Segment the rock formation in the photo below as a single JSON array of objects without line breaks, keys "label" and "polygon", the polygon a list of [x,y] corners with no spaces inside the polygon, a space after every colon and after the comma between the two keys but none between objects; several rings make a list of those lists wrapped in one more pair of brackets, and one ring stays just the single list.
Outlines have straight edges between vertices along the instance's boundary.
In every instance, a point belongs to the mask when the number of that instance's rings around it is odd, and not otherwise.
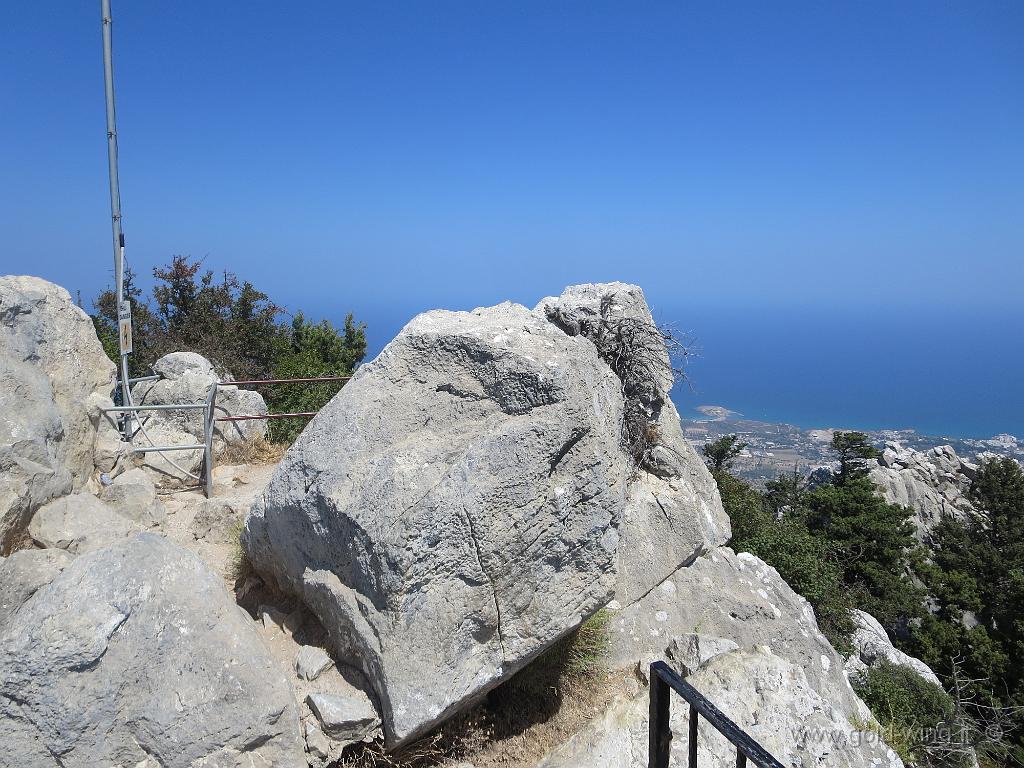
[{"label": "rock formation", "polygon": [[[680,569],[632,606],[612,603],[610,663],[616,668],[634,667],[644,681],[651,661],[664,660],[786,765],[834,765],[852,768],[901,768],[903,762],[872,732],[863,730],[872,717],[844,674],[843,660],[819,631],[810,605],[790,588],[772,567],[750,554],[719,548]],[[648,691],[646,683],[621,696],[541,763],[541,768],[613,768],[648,764]],[[735,764],[735,748],[705,722],[699,730],[699,764],[724,768]],[[687,764],[689,707],[678,697],[672,699],[673,765]]]},{"label": "rock formation", "polygon": [[967,495],[978,466],[958,457],[950,445],[938,446],[924,453],[905,448],[897,443],[887,443],[877,465],[871,469],[870,476],[888,502],[909,507],[914,513],[914,520],[919,540],[927,541],[933,527],[947,515],[962,519],[979,513]]},{"label": "rock formation", "polygon": [[[767,646],[728,651],[710,657],[689,674],[688,681],[698,690],[709,694],[714,704],[786,766],[826,765],[841,768],[904,768],[901,760],[874,732],[858,730],[839,707],[824,697],[809,683],[805,670],[772,652]],[[617,699],[606,711],[541,762],[537,768],[640,768],[648,764],[648,705],[646,691],[637,697]],[[698,766],[725,768],[736,765],[736,748],[706,722],[698,723]],[[687,766],[689,743],[689,707],[677,697],[671,705],[670,725],[673,731],[669,765]]]},{"label": "rock formation", "polygon": [[[0,750],[7,764],[27,767],[69,765],[183,766],[305,766],[295,705],[286,679],[272,662],[249,619],[237,608],[219,580],[197,558],[153,533],[141,535],[48,568],[49,583],[39,586],[38,569],[15,568],[15,573],[29,573],[33,590],[13,587],[22,603],[7,614],[0,631]],[[46,558],[46,553],[19,553],[21,557]]]},{"label": "rock formation", "polygon": [[621,601],[639,598],[682,563],[689,562],[715,544],[726,542],[731,534],[728,521],[723,512],[717,486],[682,431],[678,413],[669,395],[675,379],[664,336],[655,324],[640,287],[618,283],[570,286],[560,297],[543,299],[535,309],[569,334],[583,336],[593,342],[601,359],[616,373],[622,385],[627,450],[632,451],[641,469],[629,479],[622,523],[616,595]]},{"label": "rock formation", "polygon": [[104,353],[88,315],[78,307],[64,289],[35,277],[0,276],[0,495],[0,555],[10,551],[22,537],[31,515],[39,506],[73,489],[84,489],[96,472],[112,470],[121,447],[115,425],[101,410],[111,405],[110,397],[114,384],[114,366]]},{"label": "rock formation", "polygon": [[855,652],[846,662],[845,667],[850,677],[860,677],[867,668],[879,666],[885,663],[910,668],[925,680],[941,687],[941,682],[932,669],[922,661],[907,654],[894,647],[887,633],[880,623],[872,615],[860,610],[853,610],[853,618],[856,629],[852,637]]},{"label": "rock formation", "polygon": [[[212,386],[219,381],[230,381],[230,374],[219,377],[210,361],[198,354],[189,352],[173,352],[159,359],[152,366],[154,373],[162,376],[160,380],[139,382],[133,386],[133,403],[155,405],[205,403]],[[203,410],[181,410],[147,412],[146,431],[154,442],[165,445],[185,445],[202,443],[205,438]],[[218,417],[240,415],[265,415],[268,411],[262,396],[257,392],[238,388],[229,384],[222,384],[218,389],[215,412]],[[266,422],[262,420],[245,421],[215,423],[214,448],[217,452],[226,445],[266,436]],[[143,466],[157,477],[168,476],[181,479],[183,475],[158,454],[147,454],[142,458]],[[201,467],[203,451],[175,451],[170,457],[185,470],[196,474]]]},{"label": "rock formation", "polygon": [[730,530],[711,477],[681,435],[677,415],[667,398],[672,375],[660,336],[652,353],[656,331],[638,288],[613,284],[572,288],[534,310],[508,303],[471,312],[434,311],[418,316],[322,410],[292,446],[247,521],[242,543],[256,568],[305,601],[325,624],[339,658],[357,658],[377,692],[390,744],[406,742],[483,695],[609,601],[619,581],[638,595],[690,558],[726,540]]},{"label": "rock formation", "polygon": [[[187,492],[159,497],[149,470],[127,468],[113,423],[102,415],[114,377],[87,318],[61,289],[33,278],[0,278],[0,555],[0,615],[0,763],[32,768],[65,765],[326,767],[352,744],[386,737],[389,747],[403,744],[478,700],[604,606],[611,610],[611,666],[631,671],[631,687],[547,757],[546,766],[637,766],[647,764],[647,691],[642,678],[652,659],[665,659],[787,764],[900,768],[896,755],[858,730],[870,716],[844,675],[843,661],[818,631],[811,608],[762,560],[722,547],[731,533],[714,482],[682,434],[671,399],[672,366],[639,288],[621,284],[575,286],[531,309],[510,303],[468,312],[431,312],[418,316],[314,418],[267,483],[270,467],[219,467],[214,499]],[[136,385],[135,398],[148,403],[204,402],[217,376],[208,360],[190,353],[173,353],[153,366],[163,379]],[[162,443],[201,442],[203,421],[197,412],[157,412],[146,427]],[[260,395],[227,386],[217,398],[221,413],[265,413]],[[735,764],[733,749],[704,727],[699,747],[711,765]],[[865,619],[857,663],[895,658]],[[246,552],[269,583],[237,571],[238,524],[257,492],[243,535]],[[219,427],[218,446],[262,434],[261,421]],[[687,707],[674,706],[675,750],[685,750]],[[198,455],[176,458],[198,470]]]},{"label": "rock formation", "polygon": [[138,526],[128,519],[116,513],[97,498],[87,493],[66,496],[53,501],[40,508],[35,514],[29,526],[29,533],[33,541],[40,547],[61,549],[73,554],[80,554],[107,546],[131,535],[139,530]]}]

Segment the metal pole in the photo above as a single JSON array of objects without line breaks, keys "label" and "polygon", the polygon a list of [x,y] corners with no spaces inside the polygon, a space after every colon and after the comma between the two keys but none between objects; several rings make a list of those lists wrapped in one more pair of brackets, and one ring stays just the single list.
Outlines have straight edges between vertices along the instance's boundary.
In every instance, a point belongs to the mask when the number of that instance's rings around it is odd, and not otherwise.
[{"label": "metal pole", "polygon": [[[670,759],[670,748],[672,736],[670,724],[670,690],[668,685],[659,675],[652,664],[650,672],[649,729],[649,757],[648,764],[649,768],[668,768]],[[693,764],[688,768],[696,768]]]},{"label": "metal pole", "polygon": [[218,384],[215,380],[211,385],[209,394],[207,398],[204,429],[205,446],[204,457],[204,490],[206,498],[212,498],[214,489],[213,482],[213,444],[215,425],[215,412]]},{"label": "metal pole", "polygon": [[[119,191],[118,156],[112,54],[112,19],[110,5],[110,0],[101,0],[101,10],[107,134],[108,164],[115,282],[116,312],[120,314],[124,298],[124,238],[121,225],[121,211]],[[122,402],[130,402],[128,367],[127,357],[122,344],[121,349],[121,380]],[[132,434],[130,427],[131,413],[126,416],[125,432],[130,442]]]}]

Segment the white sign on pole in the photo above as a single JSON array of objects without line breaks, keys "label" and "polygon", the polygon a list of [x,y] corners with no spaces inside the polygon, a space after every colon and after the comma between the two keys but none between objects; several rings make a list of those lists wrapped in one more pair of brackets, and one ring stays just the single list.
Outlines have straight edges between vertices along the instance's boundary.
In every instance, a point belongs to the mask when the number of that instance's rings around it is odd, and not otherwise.
[{"label": "white sign on pole", "polygon": [[120,344],[120,350],[122,355],[130,354],[133,350],[132,341],[132,330],[131,307],[129,301],[123,301],[120,307],[118,315],[118,321]]}]

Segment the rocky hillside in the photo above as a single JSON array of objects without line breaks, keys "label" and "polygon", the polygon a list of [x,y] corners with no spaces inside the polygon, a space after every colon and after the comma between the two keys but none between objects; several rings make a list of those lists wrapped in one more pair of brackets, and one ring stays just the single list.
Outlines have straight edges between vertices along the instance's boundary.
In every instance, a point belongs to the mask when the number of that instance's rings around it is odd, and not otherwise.
[{"label": "rocky hillside", "polygon": [[978,465],[960,458],[950,445],[939,446],[924,452],[908,449],[897,443],[887,443],[876,466],[869,474],[888,502],[911,508],[919,539],[926,541],[931,530],[945,516],[964,518],[980,514],[968,496],[970,485],[977,472]]},{"label": "rocky hillside", "polygon": [[[665,659],[787,765],[901,766],[899,758],[867,728],[871,716],[850,685],[843,660],[819,632],[812,608],[760,559],[726,548],[731,532],[714,480],[686,440],[671,400],[672,368],[640,288],[617,283],[572,287],[532,309],[511,303],[467,312],[434,311],[418,316],[316,416],[276,467],[220,467],[213,499],[185,489],[167,496],[157,487],[182,478],[133,459],[100,409],[111,402],[112,372],[86,319],[62,289],[31,278],[0,278],[0,373],[4,378],[0,449],[5,468],[0,508],[4,547],[0,567],[0,766],[320,766],[350,762],[367,742],[398,750],[481,703],[601,610],[610,637],[606,662],[621,684],[603,690],[573,729],[521,752],[521,765],[640,766],[647,765],[647,665]],[[136,389],[138,400],[198,402],[214,378],[207,361],[172,355],[157,367],[164,379]],[[709,765],[734,765],[732,749],[705,725],[698,736]],[[165,441],[194,439],[194,424],[170,414],[148,424]],[[687,707],[674,706],[673,764],[686,763]],[[260,407],[241,390],[225,398],[225,409]],[[252,436],[223,431],[225,447]],[[480,754],[506,749],[500,740],[483,745]],[[525,725],[516,743],[531,740]]]}]

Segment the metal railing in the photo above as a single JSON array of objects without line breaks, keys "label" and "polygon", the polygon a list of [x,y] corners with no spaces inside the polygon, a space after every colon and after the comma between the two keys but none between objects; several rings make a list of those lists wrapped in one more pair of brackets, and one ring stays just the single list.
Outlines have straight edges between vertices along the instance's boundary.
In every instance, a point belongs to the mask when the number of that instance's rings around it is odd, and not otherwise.
[{"label": "metal railing", "polygon": [[[214,382],[210,387],[205,402],[174,404],[136,404],[106,408],[105,413],[125,413],[124,428],[127,441],[131,443],[134,434],[129,425],[132,417],[142,425],[138,413],[147,411],[203,410],[203,443],[176,445],[132,445],[131,453],[162,453],[186,450],[203,450],[203,475],[201,479],[172,463],[178,469],[203,483],[205,496],[212,497],[214,460],[213,441],[217,422],[229,422],[291,418],[313,417],[317,412],[301,412],[254,415],[231,415],[219,417],[215,415],[217,392],[221,386],[253,386],[321,382],[348,381],[352,376],[328,376],[303,378],[251,380]],[[163,378],[157,375],[129,379],[128,385],[144,381],[155,381]]]},{"label": "metal railing", "polygon": [[670,697],[673,690],[689,703],[689,710],[688,768],[697,768],[697,741],[699,717],[703,717],[737,749],[736,768],[746,768],[748,760],[761,768],[785,768],[780,762],[692,686],[686,682],[663,661],[655,661],[650,666],[649,757],[649,768],[668,768],[672,735],[670,723]]},{"label": "metal railing", "polygon": [[211,387],[206,406],[206,423],[204,427],[205,442],[206,442],[204,459],[205,477],[205,495],[211,497],[213,490],[213,459],[212,440],[217,422],[233,422],[253,420],[268,420],[290,418],[311,418],[318,412],[297,412],[269,414],[215,416],[216,394],[219,387],[228,386],[256,386],[318,382],[349,381],[352,376],[326,376],[324,377],[303,377],[287,379],[268,379],[215,382]]}]

